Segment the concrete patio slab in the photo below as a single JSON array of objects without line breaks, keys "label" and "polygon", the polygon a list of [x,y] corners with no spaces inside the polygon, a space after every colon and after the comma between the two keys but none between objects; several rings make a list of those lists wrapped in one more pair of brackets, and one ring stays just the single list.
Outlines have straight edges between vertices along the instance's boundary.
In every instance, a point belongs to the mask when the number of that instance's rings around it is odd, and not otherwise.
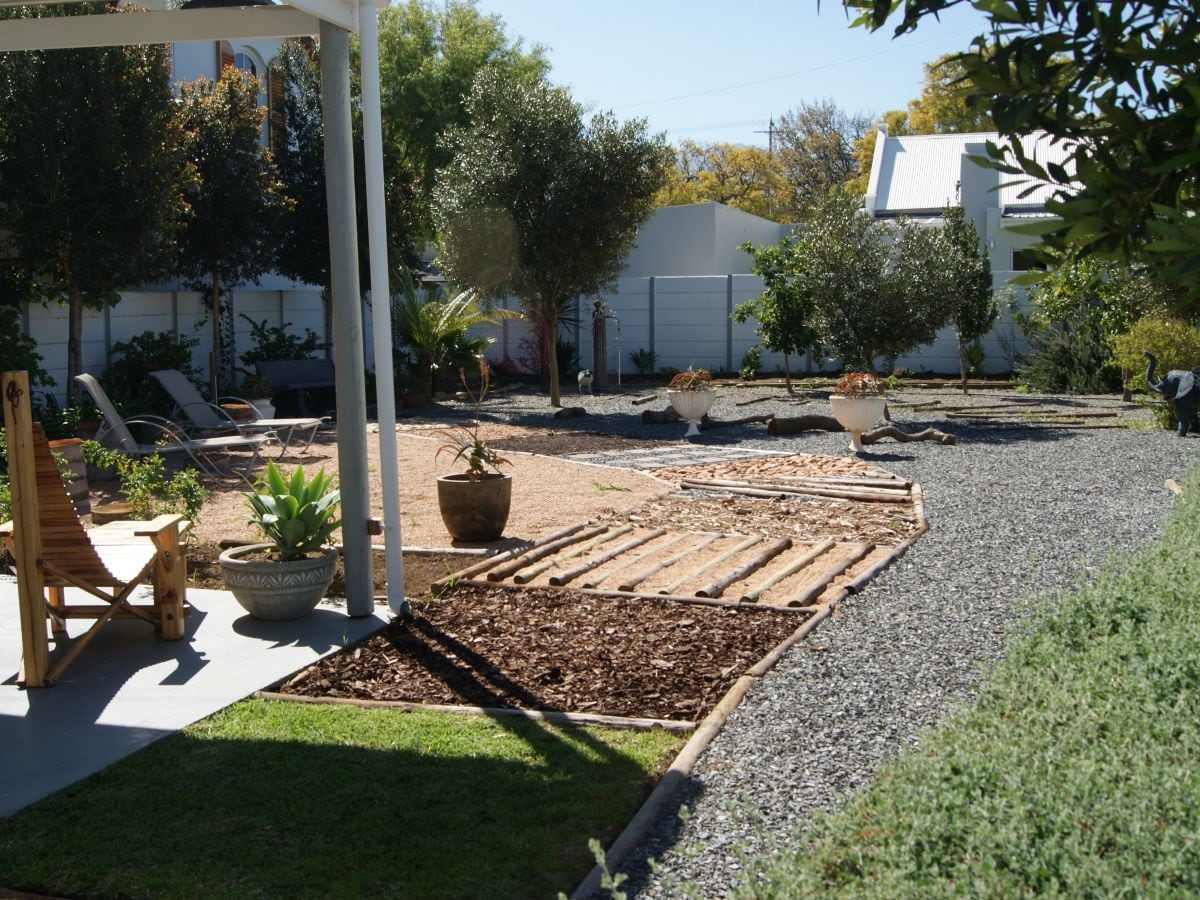
[{"label": "concrete patio slab", "polygon": [[[386,608],[369,617],[351,618],[335,603],[324,603],[306,618],[272,623],[249,618],[228,592],[194,589],[187,591],[192,610],[183,641],[163,641],[143,621],[123,620],[108,623],[54,686],[26,691],[15,684],[21,654],[16,580],[0,580],[0,778],[0,817],[7,816],[178,729],[218,711],[386,624]],[[92,623],[86,620],[69,622],[71,635],[79,635]]]}]

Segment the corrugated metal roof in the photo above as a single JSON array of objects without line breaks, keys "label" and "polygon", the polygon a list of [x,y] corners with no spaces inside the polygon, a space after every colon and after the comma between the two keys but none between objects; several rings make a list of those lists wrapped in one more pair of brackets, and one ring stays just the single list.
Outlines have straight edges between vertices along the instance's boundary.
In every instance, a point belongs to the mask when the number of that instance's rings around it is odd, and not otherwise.
[{"label": "corrugated metal roof", "polygon": [[[875,215],[890,215],[936,211],[949,204],[957,202],[964,155],[986,155],[986,144],[990,140],[1003,147],[1003,140],[997,132],[956,134],[888,136],[885,142],[876,193]],[[1008,212],[1041,210],[1056,189],[1050,184],[1033,182],[1029,177],[990,172],[981,168],[980,175],[986,181],[988,174],[1002,186],[985,201],[987,206],[999,206]],[[1065,165],[1068,152],[1063,144],[1052,144],[1050,136],[1039,133],[1022,138],[1024,152],[1044,166],[1048,161]],[[1034,189],[1026,197],[1020,195],[1032,185]]]}]

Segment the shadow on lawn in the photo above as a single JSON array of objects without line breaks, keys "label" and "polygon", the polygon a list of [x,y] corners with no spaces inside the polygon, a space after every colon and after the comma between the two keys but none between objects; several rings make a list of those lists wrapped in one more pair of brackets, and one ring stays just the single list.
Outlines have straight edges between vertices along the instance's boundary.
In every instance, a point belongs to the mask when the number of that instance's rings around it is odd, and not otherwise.
[{"label": "shadow on lawn", "polygon": [[[642,766],[627,753],[611,752],[598,757],[584,732],[528,722],[493,723],[456,717],[302,708],[298,739],[274,740],[252,736],[271,732],[275,703],[243,707],[240,736],[182,734],[172,736],[93,777],[0,823],[0,883],[10,888],[73,896],[533,897],[571,890],[591,868],[587,839],[610,840],[636,810],[648,788]],[[111,826],[119,821],[121,840],[113,842]]]}]

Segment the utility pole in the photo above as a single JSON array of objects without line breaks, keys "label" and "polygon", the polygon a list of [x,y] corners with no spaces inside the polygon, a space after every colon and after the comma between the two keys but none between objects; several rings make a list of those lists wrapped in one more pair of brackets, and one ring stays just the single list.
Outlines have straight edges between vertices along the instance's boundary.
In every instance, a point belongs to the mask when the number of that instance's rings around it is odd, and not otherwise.
[{"label": "utility pole", "polygon": [[773,116],[769,120],[768,129],[755,131],[754,133],[764,133],[768,135],[768,151],[769,155],[773,155],[773,139],[775,128],[773,120]]}]

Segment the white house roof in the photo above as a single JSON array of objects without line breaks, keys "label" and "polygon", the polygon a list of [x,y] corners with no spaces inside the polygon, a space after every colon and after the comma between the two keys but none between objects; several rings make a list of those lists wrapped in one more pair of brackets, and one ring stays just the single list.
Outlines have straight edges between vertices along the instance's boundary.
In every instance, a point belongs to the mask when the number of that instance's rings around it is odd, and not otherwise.
[{"label": "white house roof", "polygon": [[[868,191],[875,215],[916,214],[934,212],[959,201],[959,187],[963,180],[964,157],[970,155],[987,156],[986,144],[991,140],[1003,149],[1006,140],[996,132],[892,136],[881,133],[881,146],[877,144]],[[1057,188],[1045,182],[1037,183],[1027,177],[996,173],[998,198],[987,205],[998,205],[1005,214],[1041,212]],[[1043,166],[1048,163],[1066,165],[1069,151],[1062,143],[1054,144],[1049,135],[1040,132],[1021,138],[1023,151]],[[1021,196],[1031,185],[1035,189],[1026,196]]]}]

